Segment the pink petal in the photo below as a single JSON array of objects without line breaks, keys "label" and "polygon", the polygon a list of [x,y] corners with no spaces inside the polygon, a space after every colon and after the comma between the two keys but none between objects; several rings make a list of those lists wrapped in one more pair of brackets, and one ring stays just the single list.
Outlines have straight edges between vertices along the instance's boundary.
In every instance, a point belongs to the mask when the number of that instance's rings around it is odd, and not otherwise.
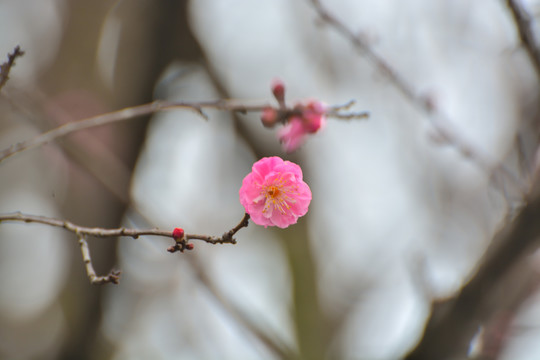
[{"label": "pink petal", "polygon": [[301,118],[297,117],[293,117],[284,127],[279,130],[278,135],[280,141],[283,145],[286,152],[291,152],[297,149],[302,145],[306,132]]},{"label": "pink petal", "polygon": [[[297,218],[307,213],[312,194],[308,186],[302,179],[302,172],[299,166],[289,161],[284,161],[278,157],[268,157],[260,160],[253,165],[252,172],[245,177],[239,192],[240,201],[255,224],[266,226],[276,226],[284,228],[297,222]],[[265,192],[274,185],[280,192],[274,197]]]}]

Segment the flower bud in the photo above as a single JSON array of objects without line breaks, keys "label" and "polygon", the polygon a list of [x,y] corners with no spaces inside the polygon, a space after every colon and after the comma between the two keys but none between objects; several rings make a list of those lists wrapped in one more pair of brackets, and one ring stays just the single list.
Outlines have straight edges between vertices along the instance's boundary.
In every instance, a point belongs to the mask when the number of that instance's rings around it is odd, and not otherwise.
[{"label": "flower bud", "polygon": [[274,79],[271,85],[272,92],[274,96],[280,105],[284,104],[285,102],[285,90],[284,83],[279,79]]},{"label": "flower bud", "polygon": [[324,126],[326,121],[325,117],[326,113],[326,105],[319,101],[309,101],[305,106],[302,113],[303,121],[304,128],[307,133],[315,133]]},{"label": "flower bud", "polygon": [[269,107],[268,107],[263,110],[261,117],[262,124],[266,127],[269,128],[273,127],[277,123],[278,117],[278,115],[276,109]]},{"label": "flower bud", "polygon": [[185,249],[188,250],[193,250],[194,248],[194,244],[192,243],[186,243],[185,245]]},{"label": "flower bud", "polygon": [[184,230],[181,228],[175,228],[172,233],[172,237],[176,240],[182,239],[184,236]]}]

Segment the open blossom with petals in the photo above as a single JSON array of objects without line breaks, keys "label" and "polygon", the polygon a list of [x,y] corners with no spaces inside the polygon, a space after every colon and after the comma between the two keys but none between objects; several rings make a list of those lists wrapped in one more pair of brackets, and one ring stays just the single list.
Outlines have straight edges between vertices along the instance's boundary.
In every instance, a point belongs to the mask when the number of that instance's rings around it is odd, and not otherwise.
[{"label": "open blossom with petals", "polygon": [[241,203],[252,220],[258,225],[271,226],[277,226],[281,228],[285,228],[297,222],[298,218],[306,214],[312,197],[310,188],[303,180],[301,168],[297,165],[289,161],[285,161],[278,157],[265,157],[253,164],[252,171],[244,178],[239,194]]},{"label": "open blossom with petals", "polygon": [[301,116],[294,116],[290,118],[288,123],[278,132],[278,136],[284,147],[285,151],[290,152],[294,151],[302,145],[307,134],[311,134],[316,132],[325,126],[326,120],[326,106],[323,102],[313,100],[308,102],[305,104],[300,104],[295,107],[296,110],[300,111]]}]

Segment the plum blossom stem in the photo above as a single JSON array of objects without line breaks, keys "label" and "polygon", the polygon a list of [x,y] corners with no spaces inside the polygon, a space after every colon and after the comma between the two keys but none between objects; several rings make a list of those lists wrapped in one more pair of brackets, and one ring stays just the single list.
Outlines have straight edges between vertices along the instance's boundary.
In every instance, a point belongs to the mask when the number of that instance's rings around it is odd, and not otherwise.
[{"label": "plum blossom stem", "polygon": [[117,237],[121,236],[130,237],[136,239],[140,236],[146,235],[155,236],[172,237],[172,231],[167,231],[156,229],[134,229],[124,228],[108,229],[96,227],[86,227],[77,225],[65,220],[62,220],[49,217],[26,214],[19,212],[13,212],[15,213],[0,214],[0,222],[13,221],[29,223],[38,223],[55,227],[63,228],[79,236],[110,237]]},{"label": "plum blossom stem", "polygon": [[208,243],[213,244],[236,244],[237,242],[234,236],[239,230],[249,225],[250,214],[245,213],[243,217],[237,225],[233,228],[220,236],[215,236],[192,234],[186,234],[181,238],[175,239],[176,243],[172,246],[167,249],[171,253],[178,251],[182,252],[187,249],[189,250],[194,249],[189,246],[188,240],[201,240]]},{"label": "plum blossom stem", "polygon": [[239,104],[233,100],[222,100],[203,102],[176,102],[157,100],[153,102],[123,109],[65,124],[41,134],[31,139],[15,144],[0,152],[0,162],[16,154],[41,146],[54,140],[74,132],[94,127],[126,120],[142,116],[164,110],[179,109],[186,109],[195,111],[207,120],[208,116],[202,110],[208,108],[244,113],[250,111],[260,111],[265,107],[258,105],[249,105]]},{"label": "plum blossom stem", "polygon": [[341,120],[361,119],[365,119],[369,118],[369,112],[342,112],[351,108],[356,102],[355,100],[351,100],[344,104],[332,106],[328,108],[325,115],[330,118],[343,119]]},{"label": "plum blossom stem", "polygon": [[170,252],[189,250],[193,250],[193,244],[189,243],[189,240],[200,240],[210,244],[236,244],[237,242],[234,236],[240,229],[248,226],[250,216],[246,213],[238,224],[230,230],[219,236],[215,236],[195,234],[186,234],[180,239],[173,237],[173,231],[169,231],[157,229],[140,229],[120,228],[110,229],[95,227],[88,227],[80,226],[68,221],[49,217],[26,214],[19,212],[14,213],[0,214],[0,223],[5,222],[13,222],[36,223],[62,228],[77,235],[81,249],[83,259],[89,279],[92,284],[118,283],[119,279],[120,271],[113,270],[107,276],[97,276],[92,264],[90,253],[86,239],[89,236],[107,238],[122,237],[129,237],[136,239],[140,236],[155,236],[168,237],[175,240],[175,245],[171,246],[168,250]]},{"label": "plum blossom stem", "polygon": [[[144,229],[120,228],[110,229],[95,227],[86,227],[75,224],[66,220],[62,220],[54,218],[27,214],[19,212],[14,213],[0,214],[0,223],[10,221],[30,223],[38,223],[55,227],[63,228],[80,236],[89,236],[106,238],[109,237],[129,237],[136,239],[140,236],[157,236],[173,238],[173,231],[161,230],[156,228],[150,229]],[[242,228],[248,226],[249,215],[245,213],[242,219],[233,229],[226,232],[221,236],[214,236],[195,234],[185,234],[184,239],[189,240],[200,240],[210,244],[223,244],[228,243],[235,244],[237,240],[232,237]]]},{"label": "plum blossom stem", "polygon": [[[272,105],[266,104],[242,104],[237,100],[227,99],[213,101],[191,102],[157,100],[153,102],[141,105],[130,107],[96,116],[64,124],[25,141],[14,144],[0,152],[0,162],[1,162],[14,155],[43,145],[74,132],[90,128],[127,120],[161,111],[165,110],[182,109],[195,111],[205,119],[209,119],[207,115],[202,109],[212,109],[239,113],[258,112],[265,110]],[[362,118],[367,117],[367,113],[358,113],[340,114],[334,111],[331,116],[337,118]],[[288,111],[295,111],[292,109],[285,109]]]}]

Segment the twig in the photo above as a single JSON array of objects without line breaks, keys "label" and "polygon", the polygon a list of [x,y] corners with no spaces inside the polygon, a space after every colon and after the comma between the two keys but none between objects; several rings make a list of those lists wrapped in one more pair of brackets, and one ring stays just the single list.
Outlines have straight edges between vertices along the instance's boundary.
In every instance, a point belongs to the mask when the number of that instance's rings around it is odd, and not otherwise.
[{"label": "twig", "polygon": [[[261,111],[271,106],[267,104],[255,105],[240,104],[237,100],[222,100],[199,102],[175,102],[169,101],[157,100],[151,103],[136,106],[68,123],[38,135],[31,139],[12,145],[8,148],[0,151],[0,162],[16,154],[41,146],[54,140],[72,133],[78,131],[107,124],[123,121],[165,110],[180,109],[185,109],[194,111],[206,119],[209,119],[202,109],[213,109],[240,113],[244,114],[248,112]],[[368,113],[360,113],[340,114],[333,110],[328,116],[342,119],[361,118],[367,117]],[[293,109],[286,109],[286,111],[296,111]]]},{"label": "twig", "polygon": [[529,15],[516,0],[507,0],[507,5],[510,9],[517,28],[519,37],[526,50],[538,76],[540,77],[540,49],[537,44],[532,27],[533,20]]},{"label": "twig", "polygon": [[89,249],[87,241],[83,235],[79,235],[79,243],[81,251],[87,274],[91,284],[96,285],[100,285],[109,283],[118,284],[121,271],[116,270],[112,270],[108,275],[104,276],[97,276],[97,275],[93,267]]},{"label": "twig", "polygon": [[260,111],[265,107],[258,105],[254,106],[242,105],[230,100],[222,100],[206,102],[174,102],[158,100],[151,103],[130,107],[120,110],[68,123],[36,136],[32,139],[15,144],[0,152],[0,162],[16,154],[41,146],[54,140],[74,132],[94,127],[126,120],[142,116],[164,110],[177,109],[185,109],[192,110],[204,117],[207,118],[201,109],[208,108],[237,112]]},{"label": "twig", "polygon": [[270,333],[268,326],[261,326],[260,318],[255,321],[221,291],[214,283],[209,275],[206,267],[195,257],[190,257],[188,260],[201,283],[231,317],[252,334],[256,338],[260,341],[280,359],[298,359],[298,352],[287,344],[275,334]]},{"label": "twig", "polygon": [[179,251],[182,252],[187,249],[188,251],[193,249],[193,245],[187,242],[192,239],[201,240],[211,244],[236,244],[237,242],[233,236],[241,229],[249,225],[250,214],[245,213],[242,219],[235,227],[230,230],[226,232],[221,236],[214,236],[191,234],[186,234],[181,238],[174,240],[176,241],[175,245],[169,247],[167,250],[172,253]]},{"label": "twig", "polygon": [[2,89],[5,85],[9,79],[9,75],[12,67],[15,65],[15,61],[18,57],[22,57],[24,55],[24,51],[21,50],[19,46],[16,46],[12,53],[8,53],[8,60],[1,65],[0,66],[0,89]]},{"label": "twig", "polygon": [[87,242],[85,238],[89,236],[106,238],[113,237],[129,237],[136,239],[140,236],[155,236],[168,237],[175,240],[175,244],[167,249],[171,254],[178,251],[191,250],[195,247],[188,240],[200,240],[210,244],[236,244],[237,242],[234,236],[240,229],[248,226],[250,216],[246,213],[238,224],[233,228],[225,233],[221,236],[216,236],[193,234],[186,234],[180,239],[174,237],[172,231],[167,231],[156,229],[137,229],[123,228],[109,229],[94,227],[93,228],[76,225],[68,221],[48,217],[25,214],[17,211],[16,213],[0,214],[0,223],[10,221],[30,223],[38,223],[46,225],[65,229],[77,235],[79,239],[79,243],[89,279],[92,284],[118,283],[120,271],[112,271],[106,276],[97,276],[93,268]]},{"label": "twig", "polygon": [[383,58],[373,51],[363,38],[357,35],[352,31],[342,22],[328,11],[321,3],[320,0],[310,0],[320,19],[332,27],[339,33],[347,39],[370,61],[387,77],[406,98],[414,104],[419,106],[425,110],[431,108],[426,100],[417,96],[411,86],[396,72],[392,68]]},{"label": "twig", "polygon": [[430,98],[416,93],[411,85],[381,56],[374,51],[364,39],[356,34],[351,30],[340,20],[329,12],[322,4],[320,0],[309,0],[312,4],[320,19],[325,23],[329,25],[346,39],[368,59],[412,105],[426,113],[437,135],[439,141],[451,145],[465,157],[471,160],[490,175],[494,170],[498,170],[516,186],[523,195],[526,191],[526,186],[508,169],[458,135],[458,131],[453,126],[450,120],[443,115],[435,112],[435,108]]},{"label": "twig", "polygon": [[[406,358],[407,360],[465,358],[470,342],[479,325],[491,319],[497,309],[491,301],[500,295],[500,291],[508,290],[512,279],[505,282],[505,277],[513,266],[523,259],[528,250],[537,245],[540,234],[540,189],[530,189],[512,174],[508,169],[460,138],[448,119],[442,114],[436,114],[436,109],[428,98],[416,94],[413,89],[381,56],[374,52],[362,38],[356,35],[345,25],[323,7],[320,0],[309,0],[322,21],[330,26],[343,36],[369,60],[411,104],[427,114],[438,136],[445,142],[453,146],[464,156],[472,160],[481,168],[495,176],[497,170],[516,185],[524,196],[528,193],[529,202],[512,222],[506,223],[504,228],[498,233],[485,257],[480,262],[480,266],[477,272],[455,297],[435,305],[419,343]],[[540,74],[540,54],[535,44],[530,27],[530,20],[522,10],[517,6],[516,1],[507,0],[516,18],[522,40],[527,48],[535,67]],[[522,296],[516,302],[522,301],[526,297]]]},{"label": "twig", "polygon": [[29,223],[38,223],[55,227],[63,228],[80,236],[109,237],[118,237],[122,236],[129,237],[136,239],[140,236],[146,235],[155,236],[172,237],[172,231],[165,231],[157,229],[141,229],[143,230],[125,228],[109,229],[94,227],[93,228],[80,226],[65,220],[62,220],[49,217],[26,214],[19,212],[14,213],[0,214],[0,222],[13,221]]},{"label": "twig", "polygon": [[[80,236],[89,236],[106,238],[107,237],[129,237],[136,239],[141,236],[157,236],[173,238],[173,232],[159,229],[139,229],[123,228],[110,229],[95,227],[88,227],[80,226],[68,221],[49,217],[26,214],[19,212],[14,213],[0,214],[0,222],[13,221],[29,223],[38,223],[55,227],[63,228]],[[221,236],[214,236],[194,234],[185,234],[185,240],[200,240],[212,244],[223,244],[228,243],[235,244],[237,240],[232,237],[242,228],[248,226],[249,215],[245,214],[238,225]]]}]

